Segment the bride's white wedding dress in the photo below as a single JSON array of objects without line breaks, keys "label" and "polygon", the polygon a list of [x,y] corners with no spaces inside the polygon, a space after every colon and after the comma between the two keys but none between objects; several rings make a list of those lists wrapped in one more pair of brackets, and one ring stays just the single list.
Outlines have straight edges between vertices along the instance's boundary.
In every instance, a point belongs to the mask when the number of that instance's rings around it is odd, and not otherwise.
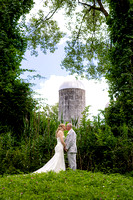
[{"label": "bride's white wedding dress", "polygon": [[55,153],[53,157],[41,168],[34,172],[32,173],[38,173],[52,171],[57,172],[57,173],[62,170],[65,171],[65,166],[64,153],[64,149],[60,139],[60,137],[58,137],[57,140],[57,145],[55,147]]}]

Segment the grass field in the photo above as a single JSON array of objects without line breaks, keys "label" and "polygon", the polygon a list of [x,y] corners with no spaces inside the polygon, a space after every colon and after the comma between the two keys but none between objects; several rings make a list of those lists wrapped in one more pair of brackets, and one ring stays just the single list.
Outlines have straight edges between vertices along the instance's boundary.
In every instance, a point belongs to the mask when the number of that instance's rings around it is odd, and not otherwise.
[{"label": "grass field", "polygon": [[118,174],[114,174],[106,175],[99,172],[95,173],[79,170],[74,171],[68,170],[64,172],[63,171],[57,174],[53,172],[37,174],[19,175],[15,175],[0,177],[0,200],[17,200],[21,199],[30,200],[41,200],[46,199],[55,200],[57,199],[62,200],[78,200],[82,199],[87,200],[133,200],[133,178]]}]

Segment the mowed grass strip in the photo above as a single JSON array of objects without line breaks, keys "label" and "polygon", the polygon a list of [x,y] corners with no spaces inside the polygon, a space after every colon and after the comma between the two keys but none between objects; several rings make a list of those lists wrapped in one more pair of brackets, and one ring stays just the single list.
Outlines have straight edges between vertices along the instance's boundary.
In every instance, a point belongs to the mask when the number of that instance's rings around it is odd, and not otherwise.
[{"label": "mowed grass strip", "polygon": [[101,172],[95,173],[89,172],[81,170],[71,171],[73,170],[66,170],[68,171],[57,173],[59,174],[53,172],[37,174],[19,175],[15,175],[0,177],[0,200],[6,200],[11,199],[15,200],[20,199],[31,200],[40,199],[38,200],[48,199],[75,200],[81,199],[90,200],[118,200],[116,199],[125,200],[133,200],[133,178],[118,174],[112,174],[108,175],[100,173]]}]

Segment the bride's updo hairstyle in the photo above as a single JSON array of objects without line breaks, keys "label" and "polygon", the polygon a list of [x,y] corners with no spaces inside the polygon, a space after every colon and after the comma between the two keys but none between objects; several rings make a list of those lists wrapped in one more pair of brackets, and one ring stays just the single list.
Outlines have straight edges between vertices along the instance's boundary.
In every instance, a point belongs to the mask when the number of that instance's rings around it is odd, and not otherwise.
[{"label": "bride's updo hairstyle", "polygon": [[57,135],[60,130],[63,131],[64,131],[64,128],[65,124],[60,124],[57,129],[56,134],[56,138],[57,136]]}]

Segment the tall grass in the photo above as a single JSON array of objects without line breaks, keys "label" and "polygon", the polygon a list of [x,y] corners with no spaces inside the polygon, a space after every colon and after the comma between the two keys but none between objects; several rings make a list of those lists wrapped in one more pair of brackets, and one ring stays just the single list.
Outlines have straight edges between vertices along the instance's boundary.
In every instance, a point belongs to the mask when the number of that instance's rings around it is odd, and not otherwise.
[{"label": "tall grass", "polygon": [[[41,167],[54,155],[54,148],[56,144],[55,132],[59,124],[58,117],[58,105],[49,108],[47,105],[44,109],[43,112],[39,112],[36,107],[29,119],[25,120],[25,130],[23,135],[18,138],[13,136],[11,132],[5,133],[0,134],[0,174],[12,174],[27,173],[32,172]],[[129,137],[129,128],[124,124],[120,128],[120,134],[117,136],[114,135],[110,127],[106,124],[105,119],[99,116],[95,117],[92,122],[88,117],[89,113],[89,108],[86,108],[84,112],[80,127],[74,128],[77,135],[77,145],[78,149],[77,158],[77,163],[78,169],[91,171],[96,172],[100,171],[106,173],[120,173],[122,174],[133,171],[133,141],[132,137]],[[66,166],[67,164],[67,158],[66,160]]]}]

